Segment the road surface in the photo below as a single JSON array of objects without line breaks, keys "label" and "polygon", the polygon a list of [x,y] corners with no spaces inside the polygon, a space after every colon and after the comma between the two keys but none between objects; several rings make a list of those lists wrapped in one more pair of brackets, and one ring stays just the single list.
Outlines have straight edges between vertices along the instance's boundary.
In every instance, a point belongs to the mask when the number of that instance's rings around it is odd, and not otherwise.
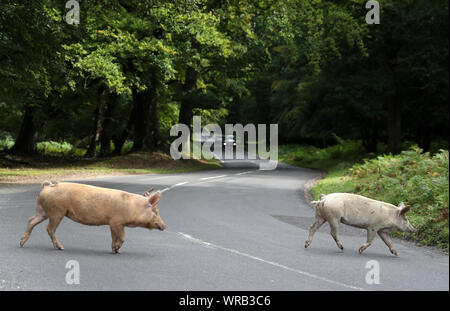
[{"label": "road surface", "polygon": [[[45,229],[47,220],[36,227],[24,248],[19,248],[19,241],[29,217],[34,214],[34,201],[40,190],[40,185],[12,185],[0,187],[0,290],[449,290],[449,256],[440,252],[401,241],[393,241],[401,257],[394,257],[379,238],[361,255],[356,251],[365,241],[365,231],[341,225],[340,234],[345,250],[341,251],[337,248],[326,224],[317,232],[309,249],[303,249],[309,226],[313,221],[313,211],[304,199],[303,190],[304,183],[318,175],[317,171],[280,165],[276,171],[258,171],[258,161],[228,160],[223,169],[180,174],[120,176],[79,181],[88,184],[119,189],[135,193],[142,193],[150,187],[164,190],[159,206],[162,217],[168,226],[166,231],[151,231],[139,228],[126,228],[126,240],[119,255],[112,254],[110,232],[107,226],[93,227],[82,225],[65,218],[56,233],[66,250],[54,250]],[[65,263],[76,259],[80,268],[80,284],[66,284],[66,275],[69,271]],[[368,283],[365,278],[377,269],[372,263],[379,266],[379,284]]]}]

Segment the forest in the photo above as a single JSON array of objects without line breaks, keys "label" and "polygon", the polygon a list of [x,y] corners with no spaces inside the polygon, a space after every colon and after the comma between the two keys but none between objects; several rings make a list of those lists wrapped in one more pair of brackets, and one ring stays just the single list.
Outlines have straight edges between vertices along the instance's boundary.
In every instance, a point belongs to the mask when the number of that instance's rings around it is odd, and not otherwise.
[{"label": "forest", "polygon": [[51,141],[70,144],[72,150],[82,150],[79,156],[91,158],[115,155],[138,151],[167,151],[171,142],[170,128],[177,123],[191,124],[193,115],[200,115],[205,123],[279,124],[279,144],[296,144],[326,147],[344,140],[359,140],[367,152],[400,153],[405,141],[413,142],[427,152],[433,144],[447,149],[449,137],[448,11],[448,0],[380,0],[380,24],[367,24],[365,0],[248,0],[173,0],[128,0],[68,1],[79,3],[79,23],[67,23],[66,16],[70,10],[62,0],[34,1],[1,0],[0,5],[0,150],[12,154],[37,154],[39,142]]}]

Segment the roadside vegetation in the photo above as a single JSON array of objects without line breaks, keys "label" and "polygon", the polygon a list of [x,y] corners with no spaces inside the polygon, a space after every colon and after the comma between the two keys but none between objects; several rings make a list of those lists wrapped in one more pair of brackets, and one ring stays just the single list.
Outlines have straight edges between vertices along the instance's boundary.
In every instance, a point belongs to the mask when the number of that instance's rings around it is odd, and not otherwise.
[{"label": "roadside vegetation", "polygon": [[309,146],[290,145],[280,147],[280,161],[295,165],[326,170],[328,174],[312,188],[311,193],[316,200],[321,193],[345,192],[358,194],[397,205],[401,202],[411,205],[411,210],[408,214],[411,223],[419,230],[415,233],[395,233],[395,236],[417,241],[423,245],[436,246],[448,252],[449,247],[449,151],[443,149],[432,152],[425,152],[416,146],[412,146],[397,155],[366,153],[359,142],[351,141],[346,141],[334,146],[322,149]]},{"label": "roadside vegetation", "polygon": [[[25,182],[29,183],[40,182],[45,179],[59,180],[108,175],[141,174],[150,174],[179,173],[207,169],[215,169],[220,167],[219,161],[215,160],[183,160],[175,161],[168,154],[159,151],[151,152],[136,152],[126,153],[119,156],[114,156],[98,158],[84,158],[85,149],[75,148],[67,142],[60,143],[52,141],[46,142],[41,142],[37,144],[38,150],[37,154],[28,156],[24,155],[18,156],[1,152],[3,146],[8,145],[8,140],[0,140],[0,179],[0,183],[8,183]],[[129,146],[125,145],[123,149],[131,151],[132,142]]]}]

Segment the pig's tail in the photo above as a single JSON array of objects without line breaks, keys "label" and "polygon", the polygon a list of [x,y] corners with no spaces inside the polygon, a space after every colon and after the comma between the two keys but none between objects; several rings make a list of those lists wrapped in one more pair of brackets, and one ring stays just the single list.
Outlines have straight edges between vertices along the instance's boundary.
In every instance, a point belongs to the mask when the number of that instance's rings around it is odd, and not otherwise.
[{"label": "pig's tail", "polygon": [[48,181],[44,181],[42,184],[42,188],[45,188],[43,187],[48,186],[52,187],[56,186],[56,182],[55,184],[50,181],[46,180]]}]

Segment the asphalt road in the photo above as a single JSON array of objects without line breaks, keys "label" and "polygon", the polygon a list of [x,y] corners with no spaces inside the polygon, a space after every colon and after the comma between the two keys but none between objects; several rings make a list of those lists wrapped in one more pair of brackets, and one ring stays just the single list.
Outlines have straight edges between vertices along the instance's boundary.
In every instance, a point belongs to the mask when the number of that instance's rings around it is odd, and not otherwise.
[{"label": "asphalt road", "polygon": [[[303,249],[309,226],[313,221],[313,211],[304,199],[303,188],[306,181],[318,175],[316,171],[280,165],[276,171],[258,171],[258,161],[234,160],[224,162],[225,168],[219,170],[167,175],[138,175],[102,178],[78,181],[82,183],[140,193],[151,187],[164,190],[159,206],[162,217],[168,226],[164,232],[135,228],[126,228],[126,240],[119,254],[112,254],[110,232],[107,226],[93,227],[82,225],[65,218],[56,233],[66,250],[54,250],[45,229],[47,220],[36,227],[24,248],[18,246],[28,218],[34,214],[34,201],[40,190],[40,185],[0,186],[0,290],[449,290],[449,257],[441,252],[396,240],[394,244],[401,255],[394,257],[379,238],[361,255],[356,251],[365,241],[365,231],[341,225],[340,234],[345,250],[338,249],[329,233],[329,226],[325,225],[317,232],[309,249]],[[66,263],[70,260],[78,261],[80,268],[80,284],[66,284]],[[371,268],[365,265],[373,259],[379,266],[379,284],[368,284],[365,277]]]}]

